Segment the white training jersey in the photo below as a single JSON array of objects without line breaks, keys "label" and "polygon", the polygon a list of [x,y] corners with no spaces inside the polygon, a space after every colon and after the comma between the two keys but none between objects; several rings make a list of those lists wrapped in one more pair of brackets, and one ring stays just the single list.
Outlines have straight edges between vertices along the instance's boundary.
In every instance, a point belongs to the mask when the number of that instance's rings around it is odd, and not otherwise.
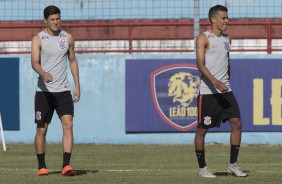
[{"label": "white training jersey", "polygon": [[[228,91],[232,91],[230,85],[228,70],[229,60],[229,52],[231,45],[230,46],[230,41],[225,33],[223,35],[219,37],[215,36],[210,30],[203,33],[206,35],[209,42],[209,47],[206,53],[205,54],[205,66],[214,77],[218,80],[224,83],[228,87]],[[223,93],[217,89],[216,88],[204,75],[201,75],[200,94],[208,94]]]},{"label": "white training jersey", "polygon": [[67,69],[68,57],[67,52],[68,54],[69,44],[67,38],[67,32],[61,30],[57,36],[50,36],[45,30],[38,33],[41,41],[41,48],[40,63],[42,68],[53,76],[53,80],[46,84],[41,76],[38,77],[37,91],[58,92],[66,91],[70,91],[69,83],[67,77]]}]

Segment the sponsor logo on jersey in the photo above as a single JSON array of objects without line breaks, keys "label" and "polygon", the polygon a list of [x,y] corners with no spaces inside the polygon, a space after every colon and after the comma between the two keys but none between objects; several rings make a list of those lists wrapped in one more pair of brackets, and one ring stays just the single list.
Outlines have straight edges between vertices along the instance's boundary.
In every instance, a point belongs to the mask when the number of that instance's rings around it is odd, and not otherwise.
[{"label": "sponsor logo on jersey", "polygon": [[42,36],[41,38],[43,41],[48,40],[49,40],[49,37],[47,36]]},{"label": "sponsor logo on jersey", "polygon": [[214,38],[214,36],[215,35],[212,34],[208,35],[208,38]]},{"label": "sponsor logo on jersey", "polygon": [[62,39],[66,39],[67,35],[66,37],[66,34],[63,34],[63,33],[58,36]]},{"label": "sponsor logo on jersey", "polygon": [[44,45],[45,48],[48,48],[52,45],[49,43]]},{"label": "sponsor logo on jersey", "polygon": [[220,45],[212,45],[212,47],[213,49],[218,47]]}]

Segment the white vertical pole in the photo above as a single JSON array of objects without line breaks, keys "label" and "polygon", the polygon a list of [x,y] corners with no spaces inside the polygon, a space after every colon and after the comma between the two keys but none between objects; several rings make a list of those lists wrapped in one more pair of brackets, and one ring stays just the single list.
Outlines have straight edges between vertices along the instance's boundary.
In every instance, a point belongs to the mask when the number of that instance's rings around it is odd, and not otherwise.
[{"label": "white vertical pole", "polygon": [[6,146],[4,136],[3,124],[2,123],[1,112],[0,114],[0,128],[2,139],[3,150],[6,151]]},{"label": "white vertical pole", "polygon": [[200,29],[200,25],[199,10],[199,0],[194,0],[194,53],[196,53],[196,41],[198,34],[199,36]]}]

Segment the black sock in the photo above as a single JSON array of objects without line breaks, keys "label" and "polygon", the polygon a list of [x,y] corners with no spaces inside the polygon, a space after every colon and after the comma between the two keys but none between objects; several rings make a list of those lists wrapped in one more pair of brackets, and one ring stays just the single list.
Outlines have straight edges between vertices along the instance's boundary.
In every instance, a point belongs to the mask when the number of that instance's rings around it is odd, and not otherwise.
[{"label": "black sock", "polygon": [[230,163],[233,164],[236,162],[237,162],[237,158],[239,153],[240,145],[231,145],[230,159]]},{"label": "black sock", "polygon": [[63,167],[62,165],[63,169],[66,165],[69,165],[71,156],[71,153],[65,152],[63,155]]},{"label": "black sock", "polygon": [[43,154],[37,154],[38,165],[38,169],[45,168],[47,168],[45,162],[45,153],[41,153]]},{"label": "black sock", "polygon": [[196,154],[199,166],[199,168],[204,168],[206,166],[205,159],[205,151],[203,150],[196,150]]}]

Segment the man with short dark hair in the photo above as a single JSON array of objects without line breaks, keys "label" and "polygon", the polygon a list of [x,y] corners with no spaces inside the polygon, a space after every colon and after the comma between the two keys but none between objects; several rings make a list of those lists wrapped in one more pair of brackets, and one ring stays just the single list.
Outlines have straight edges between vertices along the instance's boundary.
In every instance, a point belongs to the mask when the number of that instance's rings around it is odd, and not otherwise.
[{"label": "man with short dark hair", "polygon": [[224,33],[226,29],[228,21],[228,10],[225,6],[217,5],[209,9],[209,17],[211,24],[210,30],[200,34],[197,39],[196,48],[197,65],[198,69],[201,73],[200,93],[198,96],[198,124],[195,136],[195,150],[200,170],[199,175],[202,177],[217,177],[209,171],[206,165],[205,158],[205,150],[204,148],[205,136],[209,128],[220,127],[221,122],[229,121],[231,126],[231,131],[230,140],[231,144],[230,163],[227,169],[227,173],[234,174],[237,176],[248,176],[236,164],[241,141],[241,128],[242,124],[241,120],[239,107],[230,85],[230,75],[229,52],[231,45],[231,37]]},{"label": "man with short dark hair", "polygon": [[[67,176],[72,176],[76,174],[76,172],[70,165],[70,161],[73,144],[73,130],[74,102],[78,102],[80,98],[80,89],[78,64],[75,56],[74,47],[74,41],[73,36],[60,28],[60,10],[57,6],[50,5],[44,9],[44,21],[46,25],[46,29],[40,32],[32,38],[31,60],[32,68],[39,74],[37,88],[35,96],[35,122],[37,125],[34,143],[38,161],[38,167],[37,176],[49,175],[45,162],[46,140],[46,136],[48,128],[55,110],[60,119],[63,130],[63,136],[62,140],[64,153],[63,156],[62,175]],[[70,92],[70,85],[67,76],[67,64],[69,60],[70,67],[74,82],[75,88],[72,96]]]}]

